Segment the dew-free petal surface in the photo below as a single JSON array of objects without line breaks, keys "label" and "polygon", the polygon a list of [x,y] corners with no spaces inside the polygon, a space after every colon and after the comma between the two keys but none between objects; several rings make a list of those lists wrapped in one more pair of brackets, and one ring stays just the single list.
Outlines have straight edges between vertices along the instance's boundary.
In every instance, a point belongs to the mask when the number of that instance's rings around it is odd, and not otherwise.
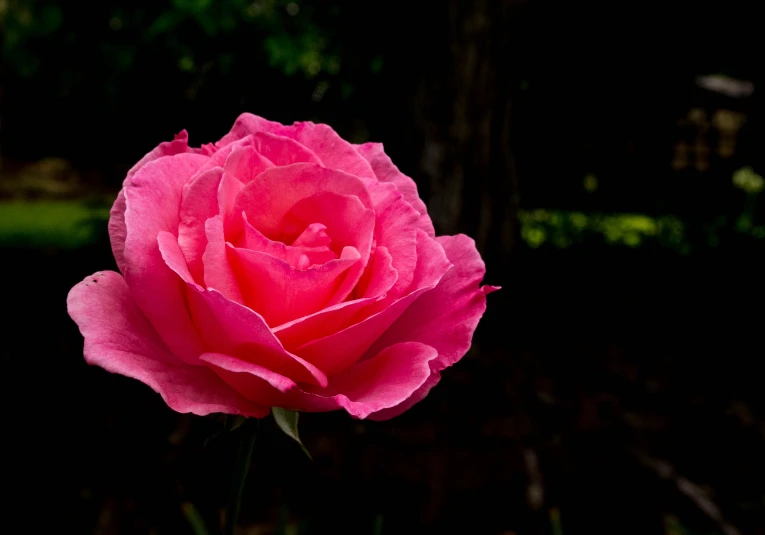
[{"label": "dew-free petal surface", "polygon": [[172,235],[165,232],[159,234],[158,241],[163,259],[171,270],[186,284],[188,306],[205,346],[271,369],[299,381],[325,386],[327,382],[326,376],[316,368],[302,359],[287,352],[266,324],[262,316],[239,304],[231,301],[215,290],[206,290],[192,280],[181,252]]},{"label": "dew-free petal surface", "polygon": [[408,342],[389,346],[373,357],[352,366],[344,372],[332,377],[328,386],[322,390],[310,389],[311,392],[323,397],[333,397],[337,404],[353,416],[362,419],[373,413],[396,406],[405,401],[425,383],[430,375],[429,362],[437,357],[437,350],[424,344]]},{"label": "dew-free petal surface", "polygon": [[234,209],[235,213],[246,213],[251,224],[262,233],[271,238],[278,236],[281,230],[280,226],[283,218],[298,202],[319,193],[330,193],[357,197],[365,208],[371,208],[371,199],[365,186],[358,178],[343,172],[320,167],[314,164],[299,163],[287,166],[268,169],[260,174],[245,186],[236,198]]},{"label": "dew-free petal surface", "polygon": [[163,261],[157,243],[157,235],[163,230],[174,235],[178,232],[181,194],[184,185],[201,165],[207,160],[206,156],[184,153],[173,156],[159,158],[144,165],[132,178],[129,185],[124,188],[126,204],[125,221],[127,232],[124,251],[125,267],[125,279],[137,304],[168,346],[171,351],[193,365],[201,352],[201,345],[194,326],[185,307],[181,283]]},{"label": "dew-free petal surface", "polygon": [[124,250],[127,233],[124,215],[126,206],[124,190],[121,189],[110,210],[110,216],[108,224],[108,229],[112,251],[118,267],[121,273],[125,274],[125,267]]},{"label": "dew-free petal surface", "polygon": [[204,267],[202,258],[206,248],[207,240],[205,229],[205,222],[210,218],[218,215],[217,193],[224,169],[220,167],[215,167],[202,173],[188,183],[181,202],[180,213],[180,221],[178,229],[178,243],[185,258],[193,278],[199,282],[204,281]]},{"label": "dew-free petal surface", "polygon": [[361,258],[357,250],[351,247],[344,248],[339,258],[330,261],[323,265],[303,270],[290,266],[287,262],[265,253],[233,247],[229,245],[227,249],[230,261],[240,287],[245,304],[263,316],[271,326],[277,326],[290,320],[316,312],[328,304],[342,286],[346,274],[351,267],[359,262]]},{"label": "dew-free petal surface", "polygon": [[400,317],[375,343],[369,351],[373,353],[387,345],[407,341],[414,341],[430,345],[438,351],[438,356],[431,364],[433,376],[402,405],[379,414],[372,415],[372,419],[384,420],[400,414],[425,397],[438,380],[440,371],[453,364],[463,357],[470,348],[474,331],[486,308],[486,293],[496,288],[479,286],[485,274],[485,266],[472,239],[463,235],[437,237],[450,261],[455,264],[444,276],[436,287],[419,298]]},{"label": "dew-free petal surface", "polygon": [[219,412],[262,418],[270,412],[268,407],[251,402],[235,392],[206,367],[185,365],[169,352],[159,336],[142,314],[134,302],[123,278],[115,272],[106,271],[94,274],[72,288],[67,299],[68,313],[78,325],[84,338],[84,357],[89,364],[99,366],[112,373],[118,373],[141,381],[160,394],[169,407],[179,412],[188,412],[200,415]]},{"label": "dew-free petal surface", "polygon": [[382,182],[388,182],[394,184],[409,204],[420,214],[419,227],[429,235],[435,238],[435,232],[425,204],[419,196],[416,184],[411,178],[401,173],[385,152],[382,143],[370,142],[356,146],[357,152],[369,162],[378,180]]},{"label": "dew-free petal surface", "polygon": [[371,314],[342,330],[311,341],[296,349],[295,352],[330,375],[345,369],[357,361],[396,320],[405,310],[423,294],[435,287],[451,266],[441,245],[421,231],[418,231],[418,264],[409,293],[402,298],[378,301],[370,306]]}]

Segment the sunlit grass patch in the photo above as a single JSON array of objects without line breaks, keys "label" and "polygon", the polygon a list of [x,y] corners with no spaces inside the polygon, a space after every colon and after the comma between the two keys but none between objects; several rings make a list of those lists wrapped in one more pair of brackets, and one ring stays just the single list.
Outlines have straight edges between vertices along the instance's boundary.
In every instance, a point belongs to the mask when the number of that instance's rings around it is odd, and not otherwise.
[{"label": "sunlit grass patch", "polygon": [[91,243],[98,238],[100,225],[105,225],[109,215],[109,209],[102,205],[94,205],[78,200],[40,200],[36,201],[16,200],[0,201],[0,247],[18,247],[39,248],[43,247],[70,248],[77,248]]}]

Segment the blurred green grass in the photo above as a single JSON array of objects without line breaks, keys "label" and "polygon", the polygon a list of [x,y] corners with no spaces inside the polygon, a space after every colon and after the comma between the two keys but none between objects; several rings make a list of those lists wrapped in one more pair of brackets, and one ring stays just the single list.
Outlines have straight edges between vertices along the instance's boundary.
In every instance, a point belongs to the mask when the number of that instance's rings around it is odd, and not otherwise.
[{"label": "blurred green grass", "polygon": [[66,249],[75,249],[95,242],[103,231],[109,216],[109,208],[102,201],[64,200],[9,200],[0,202],[0,247],[42,248],[51,247]]}]

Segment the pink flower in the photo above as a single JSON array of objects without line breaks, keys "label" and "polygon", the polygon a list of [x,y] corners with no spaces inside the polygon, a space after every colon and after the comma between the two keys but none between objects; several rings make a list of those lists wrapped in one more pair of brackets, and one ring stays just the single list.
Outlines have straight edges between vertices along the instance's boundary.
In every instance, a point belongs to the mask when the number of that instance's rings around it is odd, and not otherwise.
[{"label": "pink flower", "polygon": [[353,145],[340,138],[329,126],[307,122],[286,126],[244,113],[220,142],[190,149],[185,131],[154,149],[131,169],[112,208],[109,229],[113,252],[122,275],[107,270],[88,277],[69,292],[67,309],[85,338],[84,353],[87,362],[142,381],[158,392],[173,410],[204,415],[215,411],[263,418],[272,406],[307,412],[344,409],[356,418],[386,419],[398,415],[425,397],[439,379],[441,370],[457,362],[470,348],[472,335],[486,306],[485,295],[496,288],[479,285],[486,270],[472,240],[464,235],[436,237],[430,218],[412,180],[399,172],[378,143]]}]

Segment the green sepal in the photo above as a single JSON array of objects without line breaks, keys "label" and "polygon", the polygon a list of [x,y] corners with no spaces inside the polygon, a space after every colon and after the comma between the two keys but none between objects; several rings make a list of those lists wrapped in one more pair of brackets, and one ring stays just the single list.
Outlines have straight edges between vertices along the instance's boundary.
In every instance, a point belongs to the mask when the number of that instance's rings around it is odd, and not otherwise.
[{"label": "green sepal", "polygon": [[299,438],[298,429],[298,419],[299,413],[276,407],[272,407],[271,411],[278,426],[283,432],[298,443],[305,454],[312,460],[312,458],[310,454]]}]

